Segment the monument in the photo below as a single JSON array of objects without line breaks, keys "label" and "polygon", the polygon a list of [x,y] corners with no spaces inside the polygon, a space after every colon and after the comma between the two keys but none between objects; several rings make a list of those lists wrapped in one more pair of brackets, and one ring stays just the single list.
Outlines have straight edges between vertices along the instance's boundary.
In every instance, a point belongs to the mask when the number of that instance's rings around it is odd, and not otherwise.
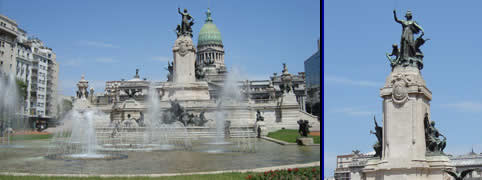
[{"label": "monument", "polygon": [[[430,105],[429,103],[432,98],[432,93],[427,87],[426,83],[420,72],[423,67],[423,55],[419,48],[428,39],[423,39],[424,32],[421,26],[416,23],[412,18],[412,13],[409,11],[405,14],[406,20],[399,20],[396,15],[395,9],[393,12],[395,21],[402,25],[402,33],[400,47],[396,44],[392,45],[392,53],[387,55],[391,65],[392,71],[386,79],[385,85],[380,89],[380,95],[383,99],[383,126],[376,125],[378,143],[374,147],[376,151],[376,156],[379,156],[368,161],[363,171],[367,180],[375,180],[382,179],[386,180],[399,179],[447,179],[448,175],[442,170],[453,168],[449,161],[449,159],[443,152],[446,142],[440,139],[441,134],[434,127],[434,122],[429,120],[430,112]],[[414,35],[421,33],[417,39],[414,39]],[[395,56],[394,60],[389,56]]]},{"label": "monument", "polygon": [[188,12],[186,8],[182,13],[178,7],[178,13],[182,16],[182,20],[181,24],[177,26],[176,31],[177,37],[173,49],[173,54],[174,60],[171,66],[167,68],[171,69],[168,79],[171,80],[158,88],[163,92],[165,91],[168,93],[161,93],[161,100],[210,100],[208,85],[205,81],[196,81],[196,69],[195,65],[196,55],[196,49],[192,40],[192,30],[191,26],[195,23],[193,17]]}]

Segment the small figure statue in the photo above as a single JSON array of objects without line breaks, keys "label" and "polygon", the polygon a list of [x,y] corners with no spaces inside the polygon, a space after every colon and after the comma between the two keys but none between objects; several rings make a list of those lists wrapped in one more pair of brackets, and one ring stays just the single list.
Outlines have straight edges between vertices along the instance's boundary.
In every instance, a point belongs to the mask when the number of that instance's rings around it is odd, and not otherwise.
[{"label": "small figure statue", "polygon": [[136,120],[136,122],[140,127],[144,127],[145,126],[144,121],[144,116],[143,112],[140,112],[140,118]]},{"label": "small figure statue", "polygon": [[475,169],[467,169],[463,171],[460,173],[455,172],[457,171],[447,170],[442,170],[447,173],[451,176],[456,180],[462,180],[469,174],[473,171],[475,171]]},{"label": "small figure statue", "polygon": [[93,104],[94,98],[94,89],[92,86],[90,89],[91,98],[90,96],[90,100]]},{"label": "small figure statue", "polygon": [[[386,53],[386,55],[391,64],[392,68],[393,67],[398,63],[400,51],[397,44],[393,44],[392,47],[392,53],[390,54]],[[393,59],[389,56],[395,56],[395,58]]]},{"label": "small figure statue", "polygon": [[309,125],[309,121],[307,120],[303,120],[301,119],[296,122],[299,124],[299,128],[298,133],[299,131],[300,136],[304,137],[308,137],[309,131],[310,133],[309,129],[311,126]]},{"label": "small figure statue", "polygon": [[225,136],[228,137],[229,137],[230,133],[230,131],[231,121],[227,120],[226,119],[224,126],[225,124]]},{"label": "small figure statue", "polygon": [[373,146],[375,153],[374,157],[380,157],[381,159],[382,149],[382,145],[381,145],[383,141],[382,136],[382,134],[383,128],[378,125],[374,115],[375,131],[374,133],[371,129],[370,132],[370,133],[376,135],[377,139],[377,141]]},{"label": "small figure statue", "polygon": [[134,78],[140,78],[139,73],[139,69],[136,69],[136,76],[135,74]]},{"label": "small figure statue", "polygon": [[195,123],[196,126],[204,126],[205,124],[206,123],[211,120],[206,119],[206,118],[204,114],[206,112],[202,111],[199,115],[199,116],[196,122]]},{"label": "small figure statue", "polygon": [[[435,127],[435,123],[434,121],[430,121],[428,117],[428,113],[425,114],[424,122],[425,132],[426,142],[426,146],[427,152],[431,152],[442,153],[443,155],[443,151],[446,146],[446,137],[440,133],[439,132]],[[444,138],[442,141],[440,138],[440,136]]]},{"label": "small figure statue", "polygon": [[171,82],[173,78],[173,61],[172,63],[168,61],[168,65],[167,69],[169,73],[167,75],[168,82]]},{"label": "small figure statue", "polygon": [[195,66],[195,75],[196,79],[204,79],[205,75],[205,73],[202,67],[202,65],[199,65],[196,61]]},{"label": "small figure statue", "polygon": [[262,116],[259,110],[257,110],[256,119],[256,121],[264,121],[264,117]]}]

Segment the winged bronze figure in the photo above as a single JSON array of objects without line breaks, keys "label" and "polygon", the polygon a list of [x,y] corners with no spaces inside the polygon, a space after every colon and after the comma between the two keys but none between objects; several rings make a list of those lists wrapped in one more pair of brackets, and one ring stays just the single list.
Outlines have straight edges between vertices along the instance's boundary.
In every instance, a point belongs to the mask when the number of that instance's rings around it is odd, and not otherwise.
[{"label": "winged bronze figure", "polygon": [[462,180],[469,174],[473,171],[475,171],[475,169],[467,169],[463,171],[460,173],[455,172],[457,171],[447,170],[442,170],[447,173],[451,176],[456,180]]}]

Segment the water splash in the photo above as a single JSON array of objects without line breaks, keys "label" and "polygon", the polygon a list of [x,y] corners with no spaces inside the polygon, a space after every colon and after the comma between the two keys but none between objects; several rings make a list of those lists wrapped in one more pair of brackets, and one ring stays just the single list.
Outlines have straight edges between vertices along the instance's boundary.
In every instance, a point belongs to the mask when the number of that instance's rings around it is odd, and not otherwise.
[{"label": "water splash", "polygon": [[[217,102],[217,106],[215,118],[216,126],[216,135],[215,140],[213,144],[225,144],[230,143],[225,141],[227,130],[230,131],[228,127],[230,122],[226,122],[228,110],[226,112],[226,108],[230,106],[240,106],[241,102],[244,98],[244,97],[239,86],[239,82],[241,82],[239,70],[235,69],[228,73],[226,78],[224,84],[223,88]],[[230,113],[236,113],[232,111],[234,110],[230,110]]]},{"label": "water splash", "polygon": [[13,124],[18,124],[17,120],[19,119],[17,116],[19,108],[19,101],[18,90],[15,78],[12,74],[8,76],[0,76],[0,144],[5,144],[10,145],[10,138],[11,134],[10,130],[13,130]]}]

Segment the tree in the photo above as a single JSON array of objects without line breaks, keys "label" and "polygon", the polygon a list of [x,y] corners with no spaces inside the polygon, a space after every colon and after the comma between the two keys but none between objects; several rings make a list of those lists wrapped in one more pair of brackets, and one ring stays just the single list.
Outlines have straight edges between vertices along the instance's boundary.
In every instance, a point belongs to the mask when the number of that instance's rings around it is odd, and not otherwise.
[{"label": "tree", "polygon": [[23,81],[19,79],[16,79],[17,90],[19,97],[19,101],[23,103],[27,97],[27,84]]}]

